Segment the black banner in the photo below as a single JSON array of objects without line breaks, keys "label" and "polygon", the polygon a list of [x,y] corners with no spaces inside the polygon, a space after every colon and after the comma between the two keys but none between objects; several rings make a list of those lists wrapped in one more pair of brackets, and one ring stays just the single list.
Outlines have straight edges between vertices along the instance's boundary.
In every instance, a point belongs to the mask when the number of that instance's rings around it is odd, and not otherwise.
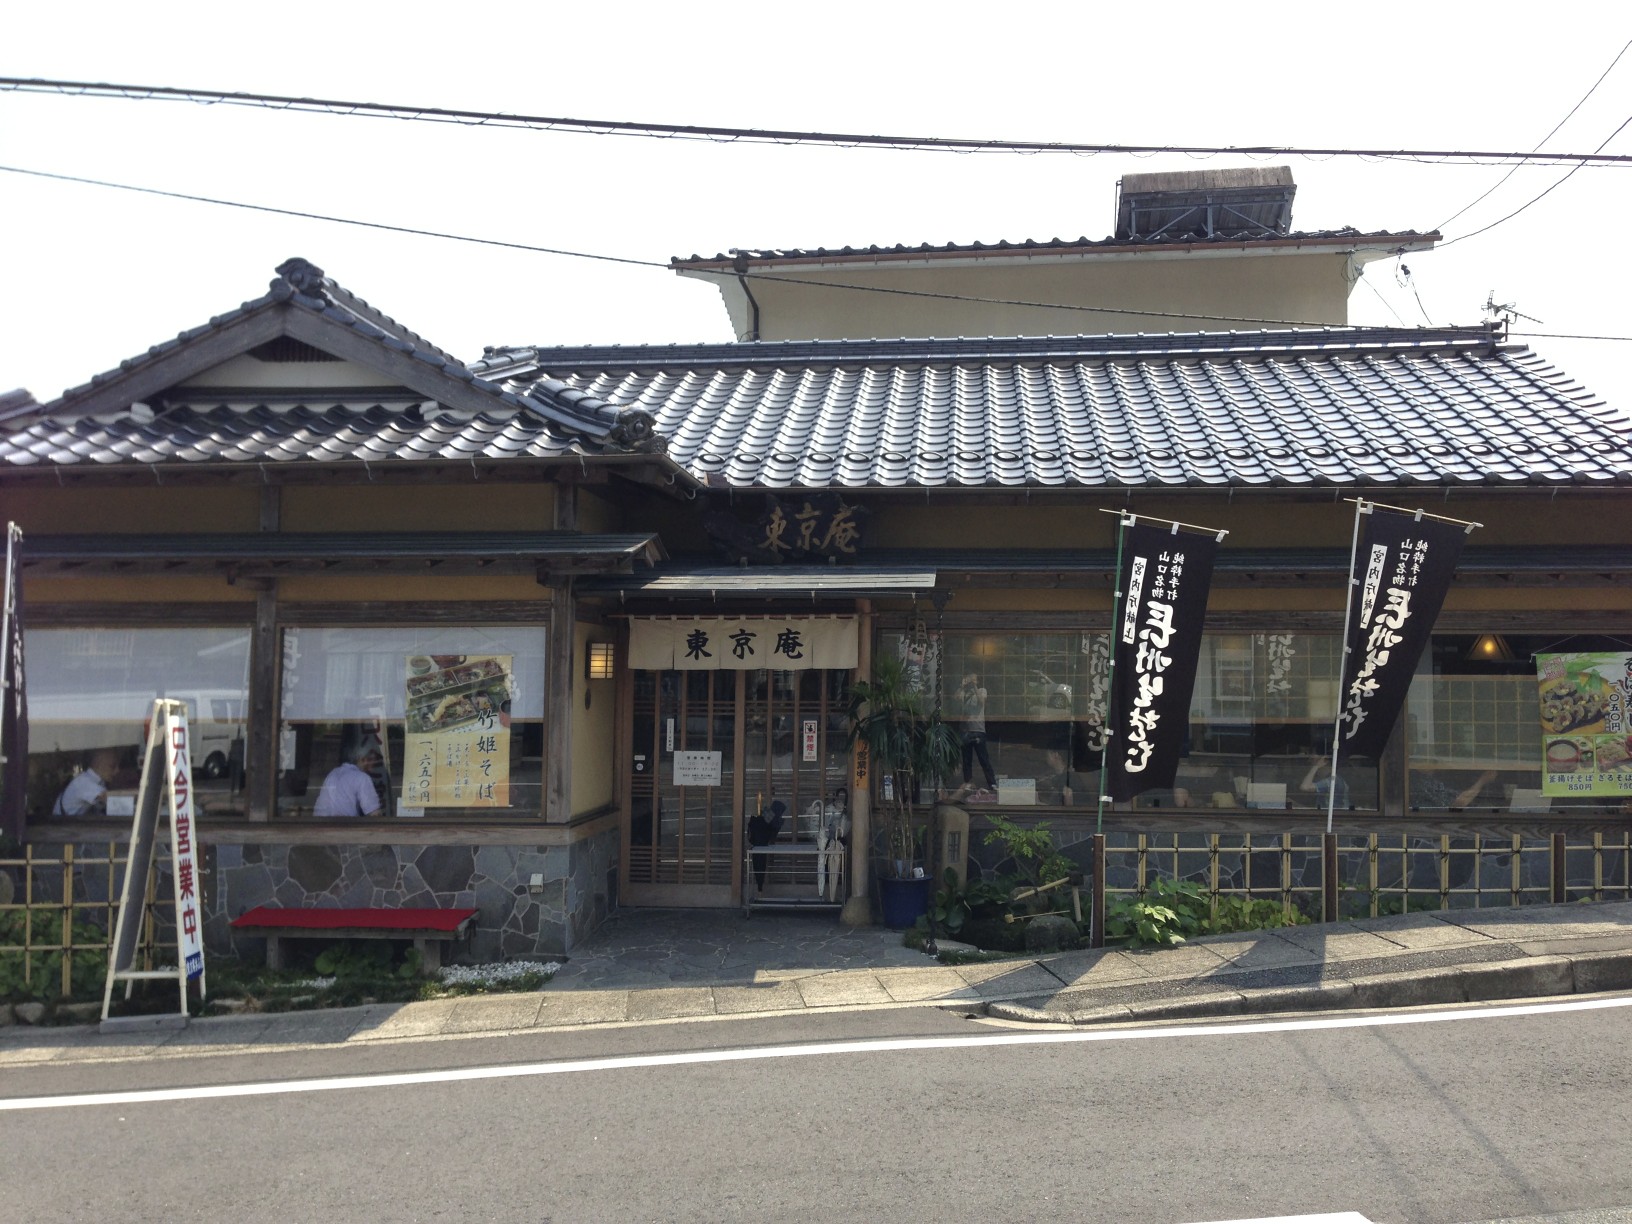
[{"label": "black banner", "polygon": [[28,731],[23,644],[21,575],[20,568],[21,535],[14,528],[9,528],[4,594],[10,599],[7,641],[0,643],[0,675],[3,679],[0,695],[5,707],[0,712],[0,754],[5,758],[0,770],[0,832],[20,841],[24,836],[26,790],[28,774]]},{"label": "black banner", "polygon": [[1338,726],[1338,761],[1358,756],[1375,759],[1381,752],[1405,701],[1412,678],[1452,580],[1467,533],[1465,525],[1374,508],[1365,516],[1353,564]]},{"label": "black banner", "polygon": [[1119,586],[1123,596],[1112,635],[1113,669],[1109,716],[1110,737],[1106,774],[1107,796],[1124,801],[1152,788],[1171,787],[1189,724],[1189,712],[1217,543],[1216,537],[1135,523],[1125,534]]}]

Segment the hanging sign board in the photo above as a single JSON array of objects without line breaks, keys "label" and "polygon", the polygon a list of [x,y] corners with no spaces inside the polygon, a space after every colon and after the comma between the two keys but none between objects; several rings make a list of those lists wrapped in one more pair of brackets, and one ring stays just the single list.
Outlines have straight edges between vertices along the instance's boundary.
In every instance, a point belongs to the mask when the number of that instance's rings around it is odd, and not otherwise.
[{"label": "hanging sign board", "polygon": [[630,664],[633,668],[651,670],[775,670],[854,669],[859,661],[859,629],[856,617],[635,618],[631,622]]},{"label": "hanging sign board", "polygon": [[1537,655],[1544,795],[1632,796],[1632,653],[1610,652]]},{"label": "hanging sign board", "polygon": [[[137,1027],[185,1026],[188,1013],[188,981],[198,980],[200,999],[205,996],[202,881],[198,862],[195,806],[191,774],[191,751],[185,702],[160,698],[152,705],[118,914],[105,985],[102,1028],[106,1031]],[[145,970],[136,969],[137,949],[146,900],[152,886],[158,844],[163,837],[159,823],[167,816],[177,966],[173,968]],[[123,981],[129,999],[136,981],[174,979],[180,989],[178,1014],[109,1019],[114,986]]]}]

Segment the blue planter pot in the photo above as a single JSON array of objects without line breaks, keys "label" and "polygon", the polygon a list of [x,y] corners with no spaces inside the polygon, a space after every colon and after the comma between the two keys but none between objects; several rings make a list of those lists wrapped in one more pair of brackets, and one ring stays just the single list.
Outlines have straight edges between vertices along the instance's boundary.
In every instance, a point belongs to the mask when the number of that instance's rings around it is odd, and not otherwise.
[{"label": "blue planter pot", "polygon": [[880,902],[884,926],[893,929],[902,930],[912,927],[918,918],[927,912],[931,893],[931,880],[927,876],[919,878],[895,878],[881,877],[878,881]]}]

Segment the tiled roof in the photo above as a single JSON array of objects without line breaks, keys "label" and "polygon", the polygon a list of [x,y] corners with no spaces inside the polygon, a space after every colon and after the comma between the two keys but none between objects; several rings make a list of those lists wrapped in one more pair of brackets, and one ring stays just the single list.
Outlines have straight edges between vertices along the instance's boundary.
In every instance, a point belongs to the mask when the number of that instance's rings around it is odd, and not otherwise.
[{"label": "tiled roof", "polygon": [[[291,259],[280,266],[267,294],[133,357],[37,410],[19,410],[0,434],[0,463],[13,466],[234,461],[259,462],[324,462],[435,459],[479,460],[661,450],[646,414],[604,402],[560,383],[539,379],[522,394],[477,376],[467,367],[337,285],[305,260]],[[171,389],[171,383],[233,352],[206,348],[211,341],[256,329],[307,334],[308,340],[360,341],[363,354],[374,353],[382,368],[399,367],[405,385],[428,387],[430,392],[378,402],[334,402],[313,391],[310,402],[278,403],[276,390],[257,397]]]},{"label": "tiled roof", "polygon": [[852,258],[907,258],[919,256],[972,254],[1096,252],[1134,247],[1152,249],[1189,247],[1294,246],[1300,243],[1340,244],[1347,241],[1388,247],[1411,246],[1437,241],[1439,234],[1413,231],[1362,232],[1351,227],[1270,235],[1244,234],[1222,234],[1204,238],[1191,234],[1151,236],[1033,240],[904,245],[829,248],[736,250],[709,255],[671,256],[670,266],[677,269],[710,264],[731,265],[739,256],[751,262],[813,261]]},{"label": "tiled roof", "polygon": [[547,376],[605,401],[646,409],[669,444],[669,456],[702,482],[720,488],[924,487],[1109,488],[1208,486],[1388,487],[1418,484],[1632,483],[1632,419],[1594,400],[1523,347],[1506,345],[1491,327],[1428,330],[1347,328],[1227,334],[968,340],[809,341],[661,347],[490,350],[476,369],[519,389]]},{"label": "tiled roof", "polygon": [[524,458],[555,458],[601,452],[579,435],[522,408],[490,414],[461,413],[418,402],[325,402],[270,405],[253,401],[218,402],[196,401],[170,404],[151,414],[122,413],[108,416],[72,418],[45,417],[0,438],[0,461],[21,467],[42,464],[166,464],[179,462],[314,463],[454,460],[461,462]]}]

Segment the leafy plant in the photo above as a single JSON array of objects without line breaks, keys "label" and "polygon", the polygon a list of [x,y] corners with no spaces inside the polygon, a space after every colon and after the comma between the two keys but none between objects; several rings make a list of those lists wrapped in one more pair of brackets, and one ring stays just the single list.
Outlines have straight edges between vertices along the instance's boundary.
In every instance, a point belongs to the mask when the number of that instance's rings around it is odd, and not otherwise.
[{"label": "leafy plant", "polygon": [[931,899],[928,917],[935,926],[951,934],[959,933],[972,911],[968,889],[958,876],[956,869],[947,866],[944,875],[944,882]]},{"label": "leafy plant", "polygon": [[[0,1001],[53,1000],[61,995],[63,962],[66,954],[61,950],[36,950],[25,953],[25,909],[0,910]],[[108,936],[99,926],[74,920],[71,925],[70,999],[99,998],[106,982]],[[61,929],[61,909],[37,910],[32,925],[32,942],[58,942]]]},{"label": "leafy plant", "polygon": [[1284,927],[1309,921],[1298,911],[1287,913],[1280,901],[1226,894],[1210,899],[1197,883],[1165,878],[1156,879],[1141,896],[1117,898],[1107,906],[1106,933],[1111,939],[1125,939],[1133,946],[1173,946],[1192,936]]},{"label": "leafy plant", "polygon": [[[1048,822],[1040,822],[1029,827],[1022,826],[998,813],[991,816],[992,829],[985,836],[986,845],[1000,844],[1015,865],[1019,889],[1034,888],[1072,875],[1076,869],[1074,864],[1056,849]],[[1029,899],[1024,908],[1030,910],[1049,909],[1052,903],[1049,897],[1040,895]]]},{"label": "leafy plant", "polygon": [[[919,842],[920,824],[917,814],[919,784],[931,784],[950,774],[961,757],[961,741],[956,731],[941,719],[939,709],[928,707],[925,695],[911,687],[904,662],[886,654],[875,661],[872,680],[853,684],[847,713],[851,726],[846,746],[865,748],[874,775],[891,783],[881,794],[876,810],[888,868],[896,876],[911,876]],[[933,803],[927,821],[933,824]],[[931,827],[929,845],[935,844]]]},{"label": "leafy plant", "polygon": [[338,981],[387,977],[409,979],[420,975],[421,955],[417,949],[408,949],[400,966],[392,966],[392,949],[388,941],[340,941],[330,945],[319,954],[314,963],[314,969],[320,974],[334,977]]},{"label": "leafy plant", "polygon": [[1106,935],[1113,939],[1124,939],[1136,947],[1174,946],[1200,931],[1207,906],[1198,886],[1192,883],[1159,878],[1148,887],[1144,895],[1119,898],[1106,907]]}]

